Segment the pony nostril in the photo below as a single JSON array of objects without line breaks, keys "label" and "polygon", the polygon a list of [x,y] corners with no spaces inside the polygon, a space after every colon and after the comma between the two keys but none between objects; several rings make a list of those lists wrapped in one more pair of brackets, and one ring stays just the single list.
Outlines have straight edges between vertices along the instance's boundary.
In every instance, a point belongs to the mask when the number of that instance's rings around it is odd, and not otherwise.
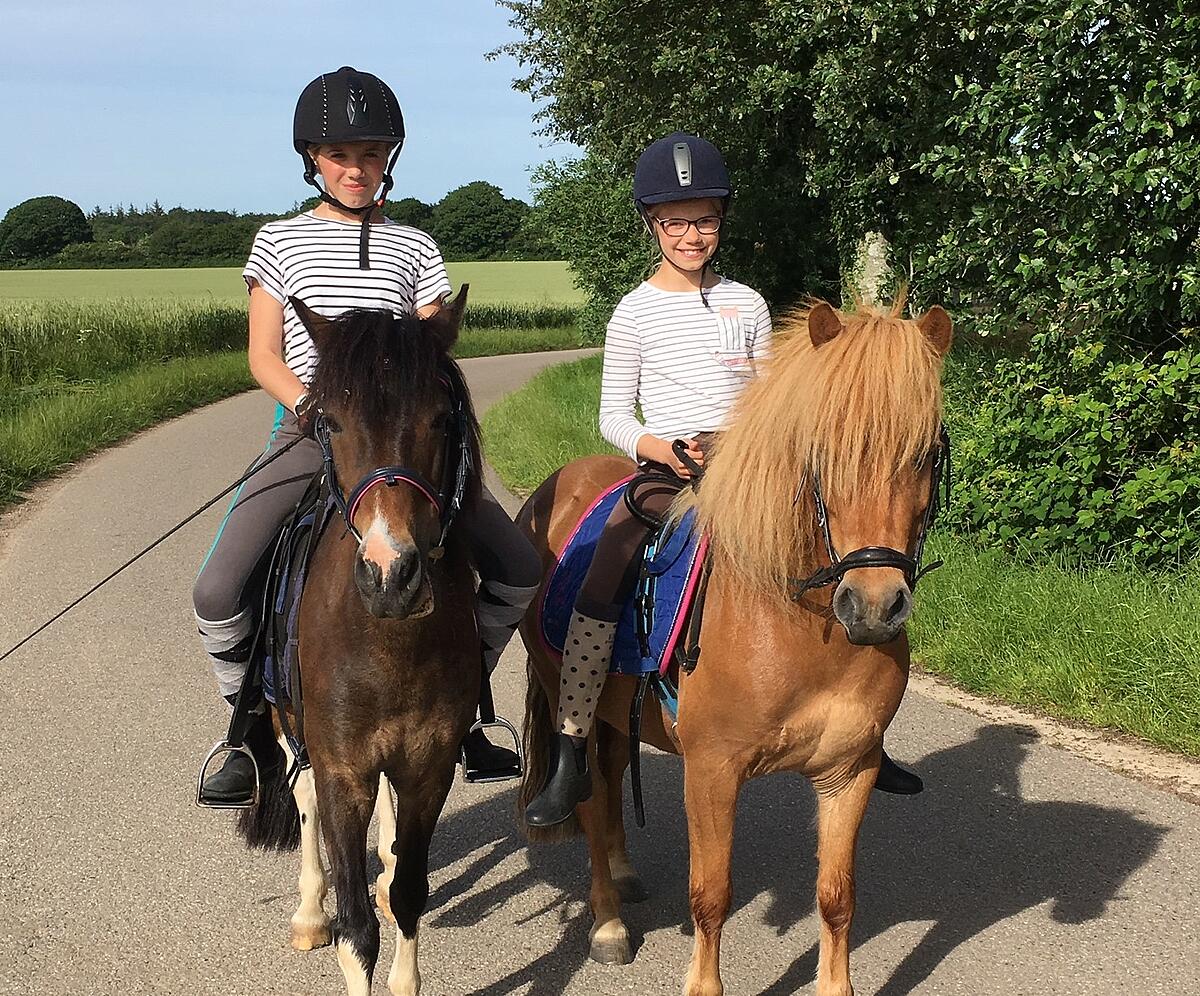
[{"label": "pony nostril", "polygon": [[886,622],[890,625],[895,625],[901,623],[907,618],[911,605],[911,596],[907,588],[903,587],[897,590],[896,596],[887,613]]},{"label": "pony nostril", "polygon": [[858,596],[851,586],[843,584],[835,597],[833,606],[835,615],[844,625],[849,625],[861,618],[861,606]]}]

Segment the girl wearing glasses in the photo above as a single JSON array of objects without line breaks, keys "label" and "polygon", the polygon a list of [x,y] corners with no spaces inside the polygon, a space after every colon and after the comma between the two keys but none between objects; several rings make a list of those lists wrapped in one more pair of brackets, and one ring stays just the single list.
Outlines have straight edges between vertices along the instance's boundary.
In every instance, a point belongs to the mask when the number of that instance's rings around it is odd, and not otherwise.
[{"label": "girl wearing glasses", "polygon": [[[620,301],[607,328],[598,426],[605,438],[637,461],[640,468],[663,472],[677,483],[639,492],[645,510],[661,517],[692,473],[671,449],[673,440],[684,440],[689,459],[702,468],[708,438],[720,429],[770,341],[771,321],[766,303],[756,291],[711,270],[732,188],[720,150],[705,140],[678,131],[648,146],[637,163],[633,188],[635,206],[659,247],[661,259],[652,275]],[[585,745],[610,659],[618,621],[636,580],[635,556],[648,529],[619,501],[606,524],[573,611],[564,647],[558,717],[560,731],[545,787],[526,807],[526,820],[535,827],[563,822],[592,792]],[[634,415],[639,404],[644,422]]]}]

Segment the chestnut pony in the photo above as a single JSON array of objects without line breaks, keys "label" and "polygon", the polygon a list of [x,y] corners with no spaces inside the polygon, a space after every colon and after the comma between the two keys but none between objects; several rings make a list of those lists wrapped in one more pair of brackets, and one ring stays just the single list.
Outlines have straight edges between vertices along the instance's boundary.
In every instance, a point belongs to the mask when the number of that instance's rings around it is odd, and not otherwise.
[{"label": "chestnut pony", "polygon": [[[684,757],[684,791],[690,842],[690,900],[696,938],[684,996],[720,996],[719,946],[731,896],[731,850],[738,791],[748,779],[778,771],[799,771],[811,781],[817,795],[817,903],[821,920],[818,996],[851,996],[848,935],[855,905],[854,860],[857,836],[880,764],[882,737],[905,692],[910,651],[904,629],[941,463],[941,366],[952,339],[951,319],[937,306],[915,321],[901,318],[902,301],[886,312],[862,307],[847,315],[822,302],[783,321],[759,377],[748,385],[710,459],[699,492],[684,491],[675,511],[692,504],[710,541],[711,576],[699,639],[702,652],[695,672],[679,675],[678,722],[662,709],[647,709],[643,740]],[[584,830],[591,860],[592,959],[627,963],[633,956],[620,899],[644,898],[644,888],[626,853],[621,781],[630,756],[627,735],[635,678],[610,675],[600,702],[591,747],[593,797],[576,809],[577,820],[530,835],[542,840]],[[518,521],[540,551],[547,573],[580,515],[604,488],[631,472],[628,459],[592,456],[566,465],[542,485],[525,504]],[[521,629],[530,653],[525,737],[528,761],[521,802],[536,794],[545,778],[546,753],[554,728],[560,663],[545,652],[532,610]]]},{"label": "chestnut pony", "polygon": [[[351,996],[368,994],[380,943],[379,924],[367,892],[366,835],[374,808],[380,820],[377,902],[398,927],[396,952],[387,983],[392,993],[413,996],[418,992],[417,927],[429,895],[427,864],[430,839],[450,788],[461,741],[476,716],[481,669],[474,615],[474,581],[465,543],[451,526],[456,489],[468,508],[480,496],[478,427],[462,373],[450,357],[466,301],[466,287],[453,302],[427,321],[380,311],[355,311],[331,320],[292,300],[317,347],[319,361],[310,392],[319,409],[315,433],[325,449],[327,479],[341,500],[314,553],[301,605],[299,629],[304,738],[312,768],[301,773],[294,788],[295,806],[287,796],[284,771],[265,789],[258,810],[276,808],[277,813],[248,811],[239,828],[253,846],[295,848],[297,811],[301,852],[300,904],[291,921],[293,947],[306,951],[332,939]],[[336,889],[337,911],[332,923],[322,907],[327,890],[317,834],[323,834]]]}]

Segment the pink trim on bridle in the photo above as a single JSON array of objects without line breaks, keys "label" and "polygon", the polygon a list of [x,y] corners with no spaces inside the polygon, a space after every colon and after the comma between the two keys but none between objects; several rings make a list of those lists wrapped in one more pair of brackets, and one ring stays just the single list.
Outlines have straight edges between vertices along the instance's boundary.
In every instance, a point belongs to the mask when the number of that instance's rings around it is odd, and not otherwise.
[{"label": "pink trim on bridle", "polygon": [[363,499],[377,484],[386,483],[391,486],[401,481],[411,486],[428,499],[438,512],[441,513],[441,502],[439,498],[416,480],[401,474],[380,475],[359,492],[349,510],[348,516],[351,524],[353,523],[357,510]]}]

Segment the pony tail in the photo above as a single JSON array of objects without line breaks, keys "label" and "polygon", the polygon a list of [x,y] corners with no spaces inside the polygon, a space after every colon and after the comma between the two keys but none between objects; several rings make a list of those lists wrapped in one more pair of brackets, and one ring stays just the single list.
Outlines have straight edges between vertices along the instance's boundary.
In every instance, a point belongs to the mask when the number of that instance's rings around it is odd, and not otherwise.
[{"label": "pony tail", "polygon": [[256,805],[239,813],[235,831],[245,840],[248,848],[269,851],[295,851],[300,844],[300,816],[287,777],[289,768],[288,759],[278,744],[274,744],[274,773],[260,783],[260,798]]}]

